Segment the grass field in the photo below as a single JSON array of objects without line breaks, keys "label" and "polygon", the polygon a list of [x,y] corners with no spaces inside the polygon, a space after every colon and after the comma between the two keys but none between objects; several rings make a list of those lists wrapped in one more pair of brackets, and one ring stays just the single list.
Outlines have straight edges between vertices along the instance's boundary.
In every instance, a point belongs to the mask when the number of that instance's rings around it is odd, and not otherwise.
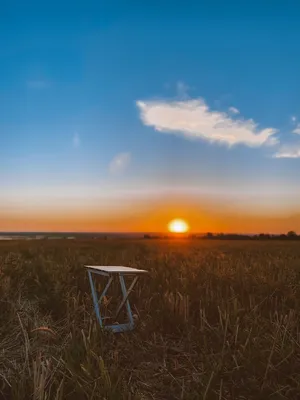
[{"label": "grass field", "polygon": [[[150,240],[72,241],[46,241],[0,242],[0,398],[45,400],[72,399],[294,399],[300,399],[300,247],[298,243],[272,242],[163,241]],[[143,277],[132,296],[133,309],[138,318],[137,328],[132,332],[124,334],[101,333],[94,314],[87,274],[82,265],[91,263],[101,265],[125,265],[150,270],[150,277]],[[54,333],[33,329],[48,326]],[[112,299],[108,293],[107,303]]]}]

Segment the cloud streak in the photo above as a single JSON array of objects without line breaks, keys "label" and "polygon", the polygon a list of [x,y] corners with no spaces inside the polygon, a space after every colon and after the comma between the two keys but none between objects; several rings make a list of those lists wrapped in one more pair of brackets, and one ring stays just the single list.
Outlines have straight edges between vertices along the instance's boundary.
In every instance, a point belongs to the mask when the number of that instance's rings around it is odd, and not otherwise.
[{"label": "cloud streak", "polygon": [[76,148],[80,147],[81,142],[80,137],[78,133],[75,133],[73,136],[72,141],[73,147]]},{"label": "cloud streak", "polygon": [[300,124],[298,123],[296,127],[292,132],[295,134],[299,134],[300,136]]},{"label": "cloud streak", "polygon": [[30,80],[26,82],[27,87],[31,89],[34,89],[39,90],[48,88],[50,85],[50,83],[48,81],[44,80]]},{"label": "cloud streak", "polygon": [[292,159],[300,158],[300,143],[291,145],[284,145],[280,147],[279,151],[274,154],[273,157],[274,158],[294,158]]},{"label": "cloud streak", "polygon": [[242,144],[251,147],[259,147],[266,144],[275,145],[278,141],[273,135],[278,131],[273,128],[258,129],[258,125],[251,119],[247,120],[240,118],[233,119],[228,113],[210,110],[204,100],[200,98],[177,101],[169,101],[165,100],[159,101],[144,101],[140,100],[136,102],[138,108],[140,113],[140,117],[144,125],[153,127],[158,131],[164,133],[171,133],[179,135],[187,139],[200,139],[212,142],[217,142],[228,145],[230,147],[238,144]]},{"label": "cloud streak", "polygon": [[240,112],[237,108],[233,107],[230,107],[229,109],[230,113],[235,114],[239,114]]},{"label": "cloud streak", "polygon": [[112,160],[109,165],[109,172],[112,174],[118,174],[122,172],[127,168],[130,163],[131,159],[131,157],[130,153],[126,152],[122,153],[120,153],[115,156]]},{"label": "cloud streak", "polygon": [[179,81],[176,86],[177,92],[177,96],[181,99],[186,99],[188,98],[188,94],[189,86],[188,86],[183,82]]}]

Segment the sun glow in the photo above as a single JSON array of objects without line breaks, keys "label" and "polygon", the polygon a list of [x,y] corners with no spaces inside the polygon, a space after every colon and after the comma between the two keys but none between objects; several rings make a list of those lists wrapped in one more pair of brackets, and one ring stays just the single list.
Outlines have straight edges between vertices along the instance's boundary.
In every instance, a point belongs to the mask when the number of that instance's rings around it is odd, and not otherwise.
[{"label": "sun glow", "polygon": [[170,221],[168,225],[168,230],[173,233],[184,233],[188,231],[189,230],[189,226],[186,221],[185,221],[181,219],[175,219],[171,221]]}]

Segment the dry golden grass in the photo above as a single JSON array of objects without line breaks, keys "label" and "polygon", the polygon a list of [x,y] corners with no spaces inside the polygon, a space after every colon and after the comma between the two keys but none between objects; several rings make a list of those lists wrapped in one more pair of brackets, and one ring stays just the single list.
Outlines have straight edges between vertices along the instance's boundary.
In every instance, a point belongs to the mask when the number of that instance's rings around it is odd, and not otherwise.
[{"label": "dry golden grass", "polygon": [[[300,247],[298,243],[274,242],[231,242],[142,240],[138,241],[68,241],[0,242],[0,398],[21,400],[86,399],[300,399]],[[141,279],[132,296],[138,326],[133,332],[115,335],[100,330],[94,314],[87,274],[82,265],[92,263],[101,265],[125,265],[150,270],[150,276]],[[108,293],[105,306],[110,308],[112,298]]]}]

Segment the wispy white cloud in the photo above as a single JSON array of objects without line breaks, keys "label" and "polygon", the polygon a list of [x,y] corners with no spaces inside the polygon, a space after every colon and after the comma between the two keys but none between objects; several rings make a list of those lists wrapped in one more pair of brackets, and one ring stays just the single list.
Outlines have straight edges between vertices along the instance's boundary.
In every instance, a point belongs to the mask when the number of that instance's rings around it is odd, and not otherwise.
[{"label": "wispy white cloud", "polygon": [[80,147],[81,142],[79,134],[76,132],[75,132],[72,139],[73,147],[77,148]]},{"label": "wispy white cloud", "polygon": [[292,116],[291,118],[291,122],[294,123],[297,121],[297,117],[296,116]]},{"label": "wispy white cloud", "polygon": [[300,158],[300,142],[295,144],[282,145],[279,149],[273,156],[273,158]]},{"label": "wispy white cloud", "polygon": [[179,81],[176,86],[177,91],[177,95],[181,100],[186,99],[188,98],[188,94],[189,86],[187,85],[183,82]]},{"label": "wispy white cloud", "polygon": [[123,172],[128,166],[129,165],[131,160],[131,156],[130,153],[126,152],[122,153],[120,153],[115,156],[112,160],[109,165],[109,169],[110,173],[115,174]]},{"label": "wispy white cloud", "polygon": [[298,123],[296,127],[292,132],[296,134],[299,134],[300,136],[300,124]]},{"label": "wispy white cloud", "polygon": [[35,89],[39,90],[48,88],[50,86],[50,82],[49,82],[45,80],[30,80],[26,82],[27,87],[31,89]]},{"label": "wispy white cloud", "polygon": [[229,110],[230,113],[235,114],[239,114],[240,112],[237,108],[233,107],[230,107]]},{"label": "wispy white cloud", "polygon": [[216,111],[212,111],[202,98],[178,101],[169,101],[165,100],[159,101],[144,101],[140,100],[136,103],[140,113],[140,117],[144,125],[153,127],[158,131],[164,133],[172,133],[180,135],[188,139],[202,139],[211,142],[218,142],[232,146],[238,144],[243,144],[252,147],[258,147],[267,144],[273,145],[279,142],[273,135],[278,131],[273,128],[258,129],[258,125],[251,119],[247,120],[240,118],[232,119],[228,113]]}]

